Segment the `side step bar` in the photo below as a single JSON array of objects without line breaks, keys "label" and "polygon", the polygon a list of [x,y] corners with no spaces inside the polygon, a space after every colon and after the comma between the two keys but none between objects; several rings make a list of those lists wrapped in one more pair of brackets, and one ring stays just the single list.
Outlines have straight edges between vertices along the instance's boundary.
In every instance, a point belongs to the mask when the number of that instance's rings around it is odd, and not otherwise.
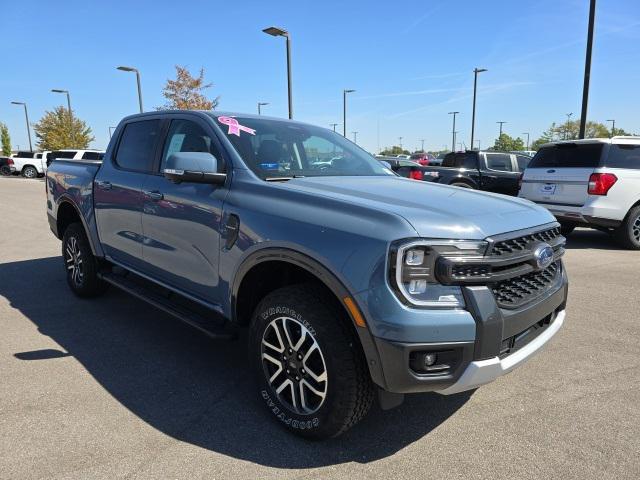
[{"label": "side step bar", "polygon": [[106,282],[138,298],[175,317],[192,327],[198,330],[211,338],[221,340],[232,340],[237,338],[237,334],[222,327],[212,320],[208,320],[198,313],[184,306],[176,304],[166,297],[156,292],[152,289],[144,286],[130,279],[125,276],[109,272],[99,273],[100,278]]}]

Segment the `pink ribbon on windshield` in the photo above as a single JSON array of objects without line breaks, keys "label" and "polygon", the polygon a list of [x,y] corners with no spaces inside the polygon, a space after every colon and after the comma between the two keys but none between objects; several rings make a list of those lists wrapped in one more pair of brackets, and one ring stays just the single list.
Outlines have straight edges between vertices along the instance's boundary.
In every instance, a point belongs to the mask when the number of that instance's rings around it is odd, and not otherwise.
[{"label": "pink ribbon on windshield", "polygon": [[218,121],[223,124],[228,126],[228,133],[229,135],[233,134],[240,137],[240,132],[241,130],[255,136],[255,130],[245,126],[241,125],[235,118],[223,116],[218,117]]}]

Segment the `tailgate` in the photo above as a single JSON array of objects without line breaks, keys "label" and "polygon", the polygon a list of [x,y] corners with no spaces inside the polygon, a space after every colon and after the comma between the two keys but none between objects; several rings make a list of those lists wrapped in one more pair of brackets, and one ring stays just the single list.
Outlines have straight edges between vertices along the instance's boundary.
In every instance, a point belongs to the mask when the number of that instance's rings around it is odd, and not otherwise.
[{"label": "tailgate", "polygon": [[588,198],[588,183],[590,176],[600,164],[604,143],[593,141],[580,143],[563,142],[542,147],[531,161],[523,175],[522,184],[519,196],[539,203],[574,206],[583,206]]},{"label": "tailgate", "polygon": [[540,203],[547,203],[577,206],[582,206],[588,200],[588,181],[595,168],[559,168],[555,169],[537,168],[527,168],[525,171],[519,196]]}]

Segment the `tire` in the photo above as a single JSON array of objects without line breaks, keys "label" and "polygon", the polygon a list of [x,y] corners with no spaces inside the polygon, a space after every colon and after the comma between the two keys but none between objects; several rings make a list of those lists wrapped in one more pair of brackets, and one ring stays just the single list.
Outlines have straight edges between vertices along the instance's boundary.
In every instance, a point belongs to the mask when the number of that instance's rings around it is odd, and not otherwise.
[{"label": "tire", "polygon": [[573,232],[577,225],[571,224],[562,223],[560,229],[561,234],[566,237],[567,236]]},{"label": "tire", "polygon": [[9,166],[7,165],[2,165],[4,166],[0,167],[0,175],[5,176],[9,176],[11,175],[11,171]]},{"label": "tire", "polygon": [[363,354],[345,312],[340,310],[331,299],[318,292],[318,287],[310,283],[280,288],[267,295],[256,308],[252,320],[249,339],[250,362],[257,379],[259,396],[269,410],[288,430],[306,438],[321,439],[335,437],[350,429],[366,415],[373,401],[374,390]]},{"label": "tire", "polygon": [[463,188],[471,189],[475,189],[474,187],[467,183],[461,182],[456,182],[449,184],[452,186]]},{"label": "tire", "polygon": [[68,226],[63,235],[62,248],[62,255],[66,272],[67,282],[72,291],[77,295],[81,297],[95,297],[105,292],[109,285],[98,277],[98,262],[92,253],[90,245],[83,227],[80,223],[73,223]]},{"label": "tire", "polygon": [[640,206],[636,206],[628,212],[622,224],[614,231],[614,235],[620,244],[626,248],[636,250],[640,250]]},{"label": "tire", "polygon": [[22,172],[22,176],[26,178],[37,178],[38,176],[38,172],[36,168],[32,166],[27,166],[23,168]]}]

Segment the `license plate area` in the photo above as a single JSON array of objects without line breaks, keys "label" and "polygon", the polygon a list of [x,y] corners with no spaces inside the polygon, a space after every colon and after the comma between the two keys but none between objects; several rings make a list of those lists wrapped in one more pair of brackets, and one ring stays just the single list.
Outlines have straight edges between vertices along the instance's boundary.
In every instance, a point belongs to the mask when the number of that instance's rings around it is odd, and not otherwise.
[{"label": "license plate area", "polygon": [[540,186],[540,190],[539,190],[542,195],[553,195],[555,194],[557,185],[555,184],[544,184]]}]

